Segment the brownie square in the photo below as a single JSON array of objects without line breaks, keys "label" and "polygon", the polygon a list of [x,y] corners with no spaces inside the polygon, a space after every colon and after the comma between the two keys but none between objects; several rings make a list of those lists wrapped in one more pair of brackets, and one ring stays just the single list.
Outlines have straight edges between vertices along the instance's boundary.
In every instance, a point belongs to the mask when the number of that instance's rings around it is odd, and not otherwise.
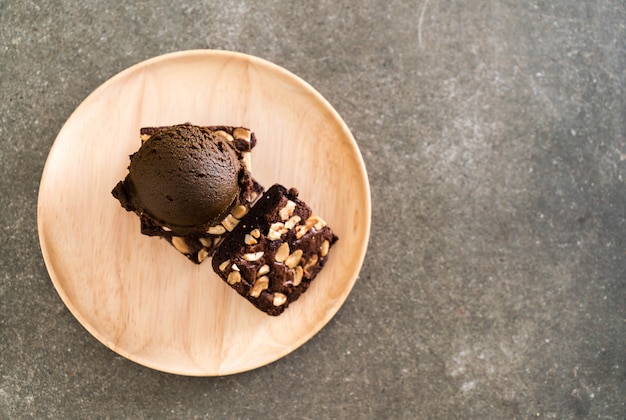
[{"label": "brownie square", "polygon": [[[147,214],[139,213],[141,233],[148,236],[157,236],[166,240],[177,250],[193,262],[199,264],[212,254],[225,235],[232,231],[241,218],[246,214],[265,189],[251,177],[251,150],[255,147],[257,140],[254,132],[244,127],[224,126],[208,126],[204,128],[226,139],[239,154],[247,170],[239,180],[239,184],[241,188],[237,204],[228,216],[217,225],[211,227],[205,232],[197,232],[182,234],[174,231],[166,226],[162,226],[154,221]],[[140,129],[140,138],[142,143],[148,140],[151,136],[168,127],[144,127]],[[125,206],[126,199],[122,181],[113,189],[113,195]]]},{"label": "brownie square", "polygon": [[275,184],[263,194],[230,234],[217,246],[212,261],[213,268],[218,275],[234,289],[260,310],[272,316],[280,315],[286,308],[306,291],[316,276],[326,263],[330,249],[338,238],[320,217],[314,214],[309,206],[298,198],[298,192],[295,188],[288,189],[281,185]]}]

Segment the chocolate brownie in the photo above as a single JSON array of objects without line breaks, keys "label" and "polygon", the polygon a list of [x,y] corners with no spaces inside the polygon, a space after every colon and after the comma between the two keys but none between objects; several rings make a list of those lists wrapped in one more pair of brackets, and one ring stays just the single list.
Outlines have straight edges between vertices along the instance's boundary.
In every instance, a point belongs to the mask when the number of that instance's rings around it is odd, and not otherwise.
[{"label": "chocolate brownie", "polygon": [[313,214],[311,208],[298,198],[298,191],[293,188],[289,190],[281,185],[275,184],[263,194],[231,233],[218,245],[212,260],[213,269],[223,280],[260,310],[270,315],[279,315],[306,290],[327,261],[330,249],[338,238],[320,217]]},{"label": "chocolate brownie", "polygon": [[[233,230],[239,221],[249,210],[265,189],[252,178],[250,151],[256,144],[256,135],[250,130],[243,127],[221,126],[199,127],[227,140],[237,152],[246,170],[240,172],[238,182],[240,189],[236,201],[229,214],[217,224],[200,231],[196,229],[192,231],[179,232],[174,228],[154,220],[151,216],[143,212],[137,212],[140,219],[141,234],[162,237],[193,262],[199,264],[213,253],[225,234]],[[112,193],[128,211],[133,210],[123,183],[119,182]],[[168,125],[161,127],[144,127],[140,129],[140,138],[143,143],[156,134],[170,128]]]}]

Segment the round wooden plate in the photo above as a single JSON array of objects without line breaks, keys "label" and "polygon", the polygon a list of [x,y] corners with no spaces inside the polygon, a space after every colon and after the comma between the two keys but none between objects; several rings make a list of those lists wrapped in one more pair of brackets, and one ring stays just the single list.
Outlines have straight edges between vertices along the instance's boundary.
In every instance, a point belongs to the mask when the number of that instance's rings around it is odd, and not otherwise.
[{"label": "round wooden plate", "polygon": [[[347,126],[329,103],[306,82],[272,63],[240,53],[206,50],[193,50],[164,55],[142,62],[114,76],[88,96],[63,126],[49,154],[41,180],[38,205],[38,230],[43,256],[53,284],[67,307],[83,326],[102,343],[128,359],[157,370],[184,375],[205,376],[232,374],[263,366],[293,351],[319,331],[342,306],[356,280],[367,249],[371,211],[368,179],[359,149]],[[250,127],[257,135],[258,143],[252,154],[254,178],[267,187],[276,182],[299,189],[301,198],[326,220],[340,238],[330,254],[327,264],[309,290],[279,317],[271,317],[257,310],[214,274],[209,260],[195,266],[162,239],[140,235],[138,216],[124,211],[109,192],[126,174],[130,155],[140,146],[139,129],[143,126],[169,125],[186,122],[201,125],[237,125]]]}]

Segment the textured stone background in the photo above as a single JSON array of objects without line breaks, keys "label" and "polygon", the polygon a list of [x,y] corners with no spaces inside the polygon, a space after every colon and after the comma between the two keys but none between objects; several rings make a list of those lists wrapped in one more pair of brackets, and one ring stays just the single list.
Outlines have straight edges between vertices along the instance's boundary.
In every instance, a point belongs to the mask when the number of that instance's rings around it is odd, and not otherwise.
[{"label": "textured stone background", "polygon": [[[334,1],[163,1],[145,2],[0,0],[0,333],[0,418],[128,417],[133,418],[455,418],[626,418],[626,187],[626,12],[623,0],[598,0],[585,2],[504,0]],[[369,171],[373,208],[372,235],[361,277],[340,313],[317,336],[289,356],[259,370],[222,378],[187,378],[156,372],[121,358],[91,337],[66,309],[51,284],[39,250],[36,223],[37,191],[46,156],[64,121],[92,90],[125,67],[163,53],[194,48],[229,49],[260,56],[284,67],[310,82],[336,107],[354,133]]]}]

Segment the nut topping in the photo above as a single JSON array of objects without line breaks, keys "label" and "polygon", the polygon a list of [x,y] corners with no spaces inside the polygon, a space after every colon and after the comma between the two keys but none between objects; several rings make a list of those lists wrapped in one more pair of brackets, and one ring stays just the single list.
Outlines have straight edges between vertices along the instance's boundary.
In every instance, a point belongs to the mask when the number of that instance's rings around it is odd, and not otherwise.
[{"label": "nut topping", "polygon": [[330,244],[328,240],[324,240],[320,248],[320,254],[323,258],[324,257],[328,254],[329,250]]},{"label": "nut topping", "polygon": [[186,254],[190,253],[190,249],[186,243],[184,238],[180,237],[173,236],[171,239],[172,239],[172,243],[175,248],[180,252],[184,254]]},{"label": "nut topping", "polygon": [[267,274],[270,272],[270,268],[269,265],[265,264],[262,266],[261,266],[257,272],[256,276],[259,277]]},{"label": "nut topping", "polygon": [[243,164],[248,171],[251,172],[252,172],[251,153],[249,152],[242,152],[242,160]]},{"label": "nut topping", "polygon": [[296,250],[288,256],[284,262],[287,267],[292,268],[296,267],[300,263],[303,253],[302,249],[297,249],[299,250]]},{"label": "nut topping", "polygon": [[270,240],[276,240],[280,239],[281,235],[280,232],[273,230],[269,230],[267,237]]},{"label": "nut topping", "polygon": [[305,225],[310,228],[312,227],[316,229],[317,230],[321,230],[325,225],[326,227],[326,223],[323,219],[316,215],[312,215],[306,220]]},{"label": "nut topping", "polygon": [[289,219],[292,216],[296,206],[296,203],[290,200],[288,200],[284,207],[279,211],[279,215],[281,219],[281,220],[285,221]]},{"label": "nut topping", "polygon": [[248,142],[250,142],[251,138],[251,134],[250,130],[248,130],[242,127],[239,127],[234,129],[233,133],[233,137],[236,139],[244,140]]},{"label": "nut topping", "polygon": [[202,237],[198,239],[202,245],[208,248],[209,248],[212,246],[213,242],[211,238]]},{"label": "nut topping", "polygon": [[299,265],[294,268],[290,269],[293,275],[293,284],[294,286],[298,286],[300,284],[303,277],[303,268]]},{"label": "nut topping", "polygon": [[257,278],[253,286],[249,291],[249,295],[253,297],[258,298],[263,290],[267,289],[269,285],[269,279],[266,275],[261,277]]},{"label": "nut topping", "polygon": [[230,264],[230,260],[225,260],[225,261],[221,263],[218,267],[221,272],[225,271],[226,269]]},{"label": "nut topping", "polygon": [[234,218],[240,219],[248,212],[248,208],[247,207],[243,205],[239,205],[233,209],[231,213]]},{"label": "nut topping", "polygon": [[231,271],[228,276],[227,281],[230,285],[236,284],[237,283],[241,281],[241,275],[239,271]]},{"label": "nut topping", "polygon": [[290,255],[290,251],[289,246],[287,242],[284,242],[284,243],[280,245],[276,252],[275,256],[275,260],[278,262],[284,262],[289,256]]},{"label": "nut topping", "polygon": [[204,249],[200,249],[197,256],[198,262],[201,262],[208,257],[209,254],[207,250],[203,248]]},{"label": "nut topping", "polygon": [[294,228],[301,220],[301,217],[297,215],[294,215],[288,219],[284,224],[285,228],[290,230]]},{"label": "nut topping", "polygon": [[234,229],[239,222],[239,220],[234,217],[230,214],[222,221],[222,224],[226,230],[230,232]]},{"label": "nut topping", "polygon": [[226,231],[225,227],[221,225],[215,225],[217,226],[212,226],[208,228],[207,233],[214,235],[221,235],[225,233]]},{"label": "nut topping", "polygon": [[296,239],[300,239],[301,238],[309,231],[309,227],[308,227],[305,225],[299,225],[297,226],[296,227]]},{"label": "nut topping", "polygon": [[251,231],[250,234],[252,237],[258,239],[260,236],[260,231],[259,229],[255,229]]},{"label": "nut topping", "polygon": [[247,201],[250,202],[254,202],[257,198],[258,197],[258,193],[254,191],[252,191],[246,198]]},{"label": "nut topping", "polygon": [[254,245],[258,243],[256,239],[252,236],[249,234],[245,234],[244,241],[245,244],[250,245]]},{"label": "nut topping", "polygon": [[308,272],[308,270],[317,264],[318,260],[318,255],[316,254],[314,254],[306,263],[304,266],[304,271],[307,272]]},{"label": "nut topping", "polygon": [[285,225],[284,223],[280,222],[275,222],[270,225],[270,230],[273,230],[279,232],[284,229]]},{"label": "nut topping", "polygon": [[235,139],[230,134],[223,130],[218,130],[213,133],[229,141],[233,141]]},{"label": "nut topping", "polygon": [[284,304],[287,300],[287,296],[281,293],[277,292],[275,293],[274,294],[273,301],[273,305],[276,306],[280,306]]},{"label": "nut topping", "polygon": [[243,255],[243,259],[250,262],[258,261],[264,254],[263,250],[259,252],[251,253],[247,253]]},{"label": "nut topping", "polygon": [[276,240],[280,239],[281,235],[289,231],[285,228],[285,227],[284,223],[280,222],[275,222],[270,225],[270,228],[267,235],[268,239],[272,240]]}]

